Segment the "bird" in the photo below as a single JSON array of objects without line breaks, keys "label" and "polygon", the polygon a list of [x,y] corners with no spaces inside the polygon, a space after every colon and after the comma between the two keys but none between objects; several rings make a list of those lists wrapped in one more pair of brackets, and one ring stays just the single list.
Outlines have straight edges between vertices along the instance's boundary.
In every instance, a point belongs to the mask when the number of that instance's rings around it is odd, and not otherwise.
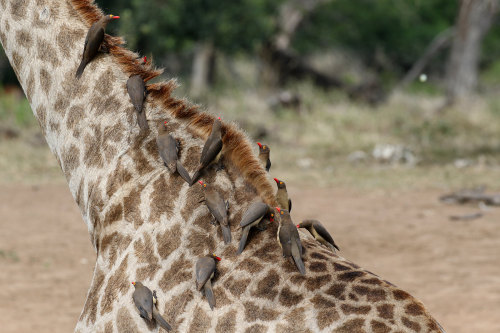
[{"label": "bird", "polygon": [[115,16],[111,14],[103,17],[92,25],[89,29],[86,36],[82,58],[81,62],[78,68],[75,77],[79,79],[88,63],[90,63],[97,54],[102,47],[102,43],[104,39],[105,29],[108,23],[113,20],[121,18],[119,16]]},{"label": "bird", "polygon": [[307,229],[316,240],[329,248],[335,253],[335,249],[340,251],[339,247],[335,243],[332,237],[328,232],[324,226],[317,220],[310,219],[312,220],[305,220],[298,224],[296,228],[303,228]]},{"label": "bird", "polygon": [[215,299],[212,288],[211,280],[214,276],[216,269],[216,260],[219,261],[222,259],[214,254],[212,254],[199,258],[195,266],[196,276],[196,284],[197,290],[201,291],[203,289],[209,305],[212,310],[215,306]]},{"label": "bird", "polygon": [[[145,112],[143,112],[143,104],[147,95],[147,91],[145,83],[143,79],[140,75],[134,74],[136,75],[131,75],[127,81],[127,91],[129,95],[133,105],[136,111],[138,124],[141,130],[145,130],[150,129],[146,118]],[[143,65],[148,61],[146,55],[143,59]]]},{"label": "bird", "polygon": [[277,239],[279,244],[282,249],[283,257],[287,258],[292,257],[299,271],[303,275],[305,275],[305,268],[304,264],[302,260],[302,246],[299,234],[296,227],[292,221],[288,210],[275,207],[278,212],[279,220],[279,225],[277,233]]},{"label": "bird", "polygon": [[156,292],[153,294],[150,289],[145,286],[140,282],[132,282],[135,288],[133,295],[133,300],[135,305],[139,311],[141,317],[145,319],[149,322],[154,318],[159,325],[166,330],[171,330],[171,327],[159,313],[156,308],[157,299],[156,296]]},{"label": "bird", "polygon": [[223,237],[225,244],[229,244],[231,241],[231,231],[229,225],[227,210],[229,209],[229,201],[224,202],[224,200],[220,194],[212,187],[207,187],[207,185],[200,180],[199,183],[204,190],[204,201],[210,212],[215,219],[221,226]]},{"label": "bird", "polygon": [[167,120],[162,123],[160,122],[158,125],[158,135],[156,141],[160,156],[163,160],[164,164],[167,168],[172,174],[176,172],[189,184],[191,183],[191,179],[189,174],[182,164],[178,158],[179,145],[178,141],[173,138],[167,131]]},{"label": "bird", "polygon": [[269,206],[261,201],[258,201],[251,204],[244,214],[240,223],[240,227],[242,227],[242,234],[237,254],[241,254],[244,249],[250,229],[251,228],[258,225],[267,214],[273,222],[274,212]]},{"label": "bird", "polygon": [[269,171],[271,166],[270,155],[270,150],[269,146],[265,145],[263,145],[259,142],[257,142],[257,144],[259,147],[259,154],[258,156],[259,160],[264,168],[265,168],[268,173]]},{"label": "bird", "polygon": [[276,195],[276,199],[280,208],[285,209],[291,212],[292,207],[292,203],[288,196],[288,192],[287,191],[285,182],[276,178],[274,178],[274,179],[277,184],[278,189]]},{"label": "bird", "polygon": [[215,119],[212,127],[211,132],[204,145],[200,158],[200,163],[192,178],[191,186],[198,179],[202,171],[209,165],[213,162],[216,163],[219,161],[223,144],[222,140],[221,129],[222,125],[220,116],[216,119]]}]

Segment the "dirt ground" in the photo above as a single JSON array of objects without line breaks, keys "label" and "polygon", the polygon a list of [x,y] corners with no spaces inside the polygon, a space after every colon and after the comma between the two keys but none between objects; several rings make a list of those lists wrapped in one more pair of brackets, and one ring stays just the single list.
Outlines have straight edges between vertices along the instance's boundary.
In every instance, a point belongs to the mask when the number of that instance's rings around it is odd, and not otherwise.
[{"label": "dirt ground", "polygon": [[[442,205],[437,199],[441,191],[432,189],[413,191],[370,190],[295,188],[288,189],[293,199],[294,210],[292,216],[296,221],[308,217],[318,218],[324,222],[340,247],[343,256],[382,276],[420,299],[448,332],[500,332],[498,316],[500,308],[500,209],[490,209],[482,219],[466,222],[449,221],[449,215],[476,212],[477,208]],[[0,329],[2,333],[21,332],[72,332],[82,308],[90,282],[95,257],[86,228],[66,185],[51,185],[29,186],[0,185],[0,292]]]}]

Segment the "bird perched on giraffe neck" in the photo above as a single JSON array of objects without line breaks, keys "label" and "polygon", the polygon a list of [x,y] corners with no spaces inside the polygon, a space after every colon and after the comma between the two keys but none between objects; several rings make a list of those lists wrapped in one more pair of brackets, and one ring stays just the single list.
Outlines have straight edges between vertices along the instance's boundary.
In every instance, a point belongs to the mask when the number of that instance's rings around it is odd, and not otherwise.
[{"label": "bird perched on giraffe neck", "polygon": [[102,42],[104,41],[105,29],[108,23],[113,20],[121,18],[118,16],[110,15],[106,15],[92,25],[89,29],[86,36],[82,58],[81,62],[77,70],[76,74],[76,78],[80,78],[85,68],[95,57],[102,48]]},{"label": "bird perched on giraffe neck", "polygon": [[223,198],[217,190],[213,187],[206,184],[199,180],[199,184],[202,186],[204,195],[204,201],[210,212],[215,219],[221,225],[222,233],[225,244],[229,244],[231,241],[231,231],[229,225],[229,218],[227,212],[229,208],[229,202],[227,201],[225,202]]},{"label": "bird perched on giraffe neck", "polygon": [[145,286],[140,282],[132,282],[135,288],[133,295],[133,300],[135,305],[139,311],[140,316],[149,322],[150,322],[154,319],[160,326],[166,330],[171,330],[171,327],[159,313],[156,307],[156,294],[157,293],[153,294],[150,289]]},{"label": "bird perched on giraffe neck", "polygon": [[165,165],[172,174],[176,172],[189,184],[191,183],[191,179],[187,171],[182,164],[178,158],[179,146],[178,141],[173,138],[168,132],[167,125],[167,120],[162,123],[160,122],[158,125],[158,135],[156,140],[159,153]]},{"label": "bird perched on giraffe neck", "polygon": [[[143,130],[148,130],[149,126],[147,121],[145,112],[143,112],[143,105],[146,98],[147,92],[146,86],[144,80],[140,75],[135,74],[131,75],[127,81],[127,91],[129,95],[136,112],[138,125]],[[147,57],[145,56],[142,60],[142,64],[147,64]]]},{"label": "bird perched on giraffe neck", "polygon": [[268,216],[271,221],[273,221],[274,215],[274,210],[266,204],[261,201],[258,201],[251,204],[246,211],[243,216],[240,223],[240,227],[242,227],[242,234],[237,254],[241,254],[246,244],[247,239],[249,232],[251,228],[257,226],[264,218]]},{"label": "bird perched on giraffe neck", "polygon": [[277,233],[277,239],[279,244],[282,249],[283,257],[287,258],[292,257],[293,260],[299,271],[303,275],[305,275],[305,268],[304,264],[302,260],[302,246],[299,234],[295,225],[291,219],[289,212],[285,209],[280,209],[279,207],[275,207],[278,212],[276,215],[279,221],[279,225]]},{"label": "bird perched on giraffe neck", "polygon": [[261,164],[265,169],[269,172],[271,165],[270,154],[270,150],[269,146],[261,144],[260,142],[256,142],[259,147],[259,153],[258,157]]},{"label": "bird perched on giraffe neck", "polygon": [[198,179],[201,174],[201,172],[211,164],[219,162],[223,145],[221,131],[222,125],[220,117],[215,119],[212,127],[211,132],[204,145],[200,158],[200,162],[198,167],[193,175],[191,185]]},{"label": "bird perched on giraffe neck", "polygon": [[215,299],[212,288],[212,284],[211,281],[214,276],[216,269],[216,261],[222,260],[214,254],[211,254],[198,259],[195,267],[196,277],[196,286],[199,291],[203,289],[206,298],[212,311],[216,304]]},{"label": "bird perched on giraffe neck", "polygon": [[296,226],[299,228],[303,228],[307,229],[316,240],[322,244],[326,246],[334,252],[337,250],[341,251],[335,243],[332,237],[328,232],[324,226],[317,220],[305,220]]},{"label": "bird perched on giraffe neck", "polygon": [[285,182],[276,178],[274,178],[275,181],[277,185],[278,189],[276,193],[276,199],[280,208],[288,210],[288,212],[291,212],[292,207],[292,203],[288,196],[288,192],[287,191]]}]

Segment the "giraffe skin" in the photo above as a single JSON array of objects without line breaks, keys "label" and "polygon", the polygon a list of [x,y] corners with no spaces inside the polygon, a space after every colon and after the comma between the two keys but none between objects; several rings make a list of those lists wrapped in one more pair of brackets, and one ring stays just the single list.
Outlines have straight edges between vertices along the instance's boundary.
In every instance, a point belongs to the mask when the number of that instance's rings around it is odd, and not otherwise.
[{"label": "giraffe skin", "polygon": [[[84,77],[77,81],[73,76],[80,60],[86,31],[102,13],[90,0],[0,0],[0,41],[21,84],[51,150],[58,161],[85,222],[96,253],[96,261],[92,281],[75,332],[159,332],[159,327],[149,325],[140,318],[133,303],[131,281],[141,281],[158,294],[158,311],[179,332],[442,332],[440,326],[420,302],[406,292],[368,271],[318,245],[310,235],[300,232],[304,250],[305,276],[301,276],[292,264],[282,259],[276,237],[276,224],[271,224],[266,231],[253,234],[241,255],[236,255],[240,231],[237,227],[245,210],[258,197],[274,207],[273,188],[244,134],[232,125],[225,124],[223,130],[225,170],[204,174],[203,181],[216,187],[230,203],[229,215],[234,241],[224,246],[220,229],[211,225],[209,213],[199,202],[202,197],[201,188],[194,186],[190,188],[180,177],[167,173],[157,152],[155,125],[146,133],[141,133],[136,123],[135,114],[126,92],[126,81],[131,74],[141,74],[146,81],[160,73],[148,64],[144,72],[132,63],[139,56],[122,48],[118,37],[105,36],[110,54],[100,54],[87,66]],[[172,135],[181,141],[180,160],[189,172],[193,173],[214,118],[186,102],[171,96],[176,81],[150,85],[144,109],[151,125],[167,120]],[[194,269],[197,258],[213,251],[222,257],[213,285],[217,306],[212,312],[204,297],[196,291]]]}]

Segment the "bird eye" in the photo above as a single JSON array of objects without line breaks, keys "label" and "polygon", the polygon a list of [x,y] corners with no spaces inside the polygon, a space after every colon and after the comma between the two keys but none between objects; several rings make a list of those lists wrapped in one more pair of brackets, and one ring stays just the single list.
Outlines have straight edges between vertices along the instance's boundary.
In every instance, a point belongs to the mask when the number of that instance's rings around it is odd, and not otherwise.
[{"label": "bird eye", "polygon": [[283,214],[283,212],[280,213]]},{"label": "bird eye", "polygon": [[271,214],[271,217],[274,217],[274,214]]},{"label": "bird eye", "polygon": [[283,182],[280,182],[280,184],[283,184]]},{"label": "bird eye", "polygon": [[204,184],[204,187],[206,187],[206,184]]}]

